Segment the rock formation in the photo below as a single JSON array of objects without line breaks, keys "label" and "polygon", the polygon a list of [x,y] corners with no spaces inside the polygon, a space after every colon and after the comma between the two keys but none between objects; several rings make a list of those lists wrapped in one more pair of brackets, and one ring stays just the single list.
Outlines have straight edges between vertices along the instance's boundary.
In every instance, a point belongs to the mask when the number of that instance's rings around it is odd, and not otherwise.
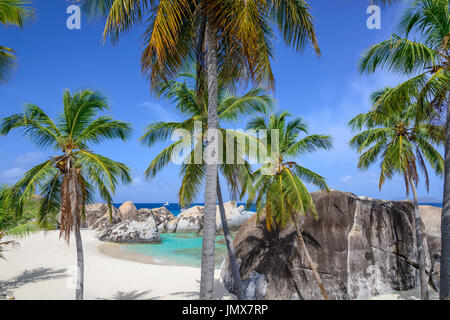
[{"label": "rock formation", "polygon": [[128,220],[132,220],[138,215],[138,211],[132,201],[127,201],[120,206],[118,210],[118,215],[122,221]]},{"label": "rock formation", "polygon": [[424,205],[419,207],[420,214],[424,225],[425,226],[424,231],[427,236],[427,243],[431,260],[430,283],[435,290],[439,292],[440,270],[441,248],[441,217],[442,209],[437,207]]},{"label": "rock formation", "polygon": [[[415,239],[413,205],[407,201],[395,202],[362,198],[350,193],[335,191],[327,192],[321,191],[312,194],[319,216],[317,221],[310,215],[301,220],[303,233],[309,252],[316,265],[326,289],[329,299],[361,299],[398,290],[406,290],[415,287],[419,283],[418,275],[417,254]],[[241,227],[235,238],[234,243],[246,294],[249,299],[323,299],[303,252],[300,257],[294,246],[299,246],[292,223],[282,231],[274,230],[270,232],[265,228],[265,218],[262,214],[260,223],[253,217]],[[233,284],[228,259],[224,259],[222,271],[222,277],[228,290],[233,291]],[[427,270],[430,270],[430,259],[426,259]],[[428,248],[425,242],[425,251],[428,258]]]},{"label": "rock formation", "polygon": [[[111,221],[107,204],[92,204],[86,206],[86,227],[102,231],[100,239],[104,241],[127,242],[122,239],[129,239],[124,233],[129,232],[134,234],[129,236],[131,242],[136,242],[132,239],[138,239],[143,238],[142,242],[146,242],[145,238],[147,235],[141,237],[136,235],[136,231],[148,226],[147,222],[155,226],[157,233],[201,233],[203,226],[203,206],[194,206],[182,212],[176,217],[165,207],[150,209],[143,209],[137,210],[135,206],[132,202],[126,202],[117,209],[112,206],[112,219]],[[236,202],[228,202],[224,204],[227,220],[231,230],[236,230],[255,213],[246,211],[243,206],[238,207]],[[222,228],[219,210],[217,206],[217,213],[216,217],[217,231],[220,232]],[[138,224],[142,224],[141,228]]]},{"label": "rock formation", "polygon": [[[170,233],[176,232],[177,233],[198,233],[202,231],[203,225],[204,206],[194,206],[180,213],[176,218],[167,225],[167,232]],[[225,213],[230,230],[238,230],[250,217],[254,215],[254,212],[245,211],[244,206],[239,206],[238,208],[236,201],[229,201],[231,202],[224,203]],[[217,205],[216,216],[216,232],[222,232],[222,223],[221,221],[219,208]]]},{"label": "rock formation", "polygon": [[139,221],[144,221],[149,217],[151,216],[154,220],[156,224],[158,231],[158,232],[163,233],[168,229],[168,223],[173,220],[176,219],[174,215],[165,207],[160,207],[162,208],[148,209],[144,208],[139,210],[137,216],[135,216],[134,220]]},{"label": "rock formation", "polygon": [[117,242],[122,243],[157,243],[161,241],[159,235],[158,228],[164,229],[168,222],[176,218],[165,207],[154,209],[142,209],[138,211],[132,202],[126,202],[117,209],[112,206],[112,220],[110,217],[108,206],[105,204],[91,204],[86,206],[86,227],[93,229],[99,230],[98,238],[103,241]]},{"label": "rock formation", "polygon": [[175,228],[173,232],[182,233],[197,233],[201,231],[203,227],[203,221],[204,207],[200,206],[194,206],[182,212],[177,216],[176,220],[176,224]]},{"label": "rock formation", "polygon": [[149,218],[141,222],[133,220],[127,220],[119,223],[100,232],[98,236],[99,240],[104,241],[120,243],[160,243],[161,241],[158,231],[157,232],[155,221],[150,216]]},{"label": "rock formation", "polygon": [[106,204],[99,203],[95,204],[90,204],[86,205],[85,210],[85,222],[86,224],[82,226],[92,229],[102,230],[115,224],[121,221],[117,213],[117,209],[113,206],[111,206],[111,210],[112,216],[110,216],[109,208]]}]

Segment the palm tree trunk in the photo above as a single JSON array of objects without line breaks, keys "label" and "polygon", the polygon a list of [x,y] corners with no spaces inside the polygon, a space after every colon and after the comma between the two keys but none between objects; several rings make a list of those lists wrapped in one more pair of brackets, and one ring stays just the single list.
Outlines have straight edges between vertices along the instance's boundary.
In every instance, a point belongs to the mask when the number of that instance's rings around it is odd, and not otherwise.
[{"label": "palm tree trunk", "polygon": [[[212,159],[214,161],[207,163],[206,174],[205,194],[204,201],[205,202],[204,215],[201,271],[200,294],[200,299],[213,299],[214,285],[215,257],[216,215],[217,189],[217,183],[218,167],[217,162]],[[217,36],[211,26],[209,20],[206,21],[206,40],[207,52],[206,52],[208,96],[208,130],[217,130],[218,126],[218,82],[217,59]],[[214,149],[212,156],[214,157],[218,155],[217,139],[209,137],[207,143],[209,150]]]},{"label": "palm tree trunk", "polygon": [[[291,213],[291,215],[296,231],[298,238],[299,241],[305,254],[307,260],[309,264],[320,289],[321,292],[324,298],[324,300],[327,300],[327,295],[323,284],[321,280],[318,272],[314,262],[312,260],[310,256],[307,248],[301,233],[299,229],[298,224],[297,218],[295,214]],[[301,257],[301,253],[299,248],[297,247],[298,252]]]},{"label": "palm tree trunk", "polygon": [[76,176],[75,171],[72,167],[69,172],[69,190],[73,223],[75,234],[77,254],[77,277],[75,299],[78,300],[83,300],[84,286],[84,259],[82,243],[81,235],[80,230],[79,209],[79,202],[77,189]]},{"label": "palm tree trunk", "polygon": [[84,258],[82,242],[81,233],[79,229],[78,228],[75,232],[76,243],[77,253],[77,273],[76,294],[76,300],[83,300],[84,290]]},{"label": "palm tree trunk", "polygon": [[418,200],[416,188],[414,182],[410,178],[410,183],[412,190],[414,198],[414,210],[415,220],[416,238],[418,254],[419,273],[420,277],[421,295],[421,300],[428,300],[429,298],[428,287],[428,283],[426,279],[425,260],[423,241],[422,226],[422,220],[420,216],[418,204]]},{"label": "palm tree trunk", "polygon": [[444,187],[443,206],[441,220],[441,255],[440,278],[440,299],[450,299],[450,94],[447,100],[446,138],[445,145],[445,153],[444,157],[445,169]]},{"label": "palm tree trunk", "polygon": [[234,282],[235,290],[236,295],[238,300],[246,300],[245,294],[243,289],[241,277],[239,268],[236,257],[232,238],[229,229],[226,217],[221,190],[219,176],[217,178],[217,191],[219,206],[220,213],[223,231],[226,242],[228,253],[230,263]]}]

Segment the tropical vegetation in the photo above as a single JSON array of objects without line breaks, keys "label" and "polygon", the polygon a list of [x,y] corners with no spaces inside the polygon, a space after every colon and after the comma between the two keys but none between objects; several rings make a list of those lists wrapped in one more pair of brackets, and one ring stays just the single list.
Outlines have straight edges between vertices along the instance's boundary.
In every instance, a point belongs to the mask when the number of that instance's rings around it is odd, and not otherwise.
[{"label": "tropical vegetation", "polygon": [[[28,5],[32,4],[30,1],[16,0],[0,0],[0,24],[5,25],[11,25],[21,27],[23,27],[24,22],[28,19],[34,17],[34,9]],[[0,83],[6,82],[11,71],[15,68],[16,62],[16,58],[14,50],[10,48],[0,45]]]},{"label": "tropical vegetation", "polygon": [[[352,119],[349,124],[353,130],[362,131],[351,139],[350,143],[360,154],[358,168],[365,169],[380,162],[379,188],[381,189],[386,180],[391,179],[397,174],[403,177],[407,194],[412,190],[413,195],[419,270],[422,299],[427,300],[429,296],[425,265],[425,255],[423,239],[422,221],[420,215],[416,187],[419,181],[419,167],[425,179],[425,185],[429,190],[429,180],[427,164],[439,175],[444,175],[444,164],[443,159],[436,147],[442,146],[445,140],[444,126],[430,124],[426,121],[417,121],[416,114],[416,105],[405,103],[402,112],[392,112],[380,111],[381,108],[389,110],[387,106],[381,106],[366,113],[360,114]],[[373,104],[377,104],[378,99],[391,89],[389,87],[374,93],[371,98]]]},{"label": "tropical vegetation", "polygon": [[[151,147],[157,142],[168,140],[179,130],[189,133],[188,140],[182,136],[161,151],[151,162],[145,173],[147,177],[153,177],[169,164],[180,151],[180,147],[187,142],[189,148],[180,169],[182,180],[178,195],[180,207],[186,207],[196,198],[205,183],[206,163],[203,154],[206,147],[202,134],[208,130],[208,96],[205,92],[199,93],[195,89],[202,85],[196,85],[196,76],[190,72],[178,75],[185,80],[183,82],[172,81],[160,84],[159,93],[175,104],[177,110],[187,119],[177,122],[154,122],[147,127],[144,134],[140,139],[146,146]],[[258,114],[266,114],[271,108],[272,99],[267,95],[263,89],[252,89],[239,96],[232,95],[225,84],[220,84],[218,94],[218,117],[219,123],[226,123],[235,122],[242,116]],[[236,140],[240,138],[249,139],[255,142],[256,138],[233,130],[229,130],[219,127],[224,142],[223,153],[227,158],[219,165],[220,172],[225,178],[231,193],[237,193],[239,187],[251,173],[251,167],[243,155],[238,152]],[[245,299],[241,283],[241,279],[231,237],[224,212],[220,183],[218,175],[217,187],[222,224],[233,272],[235,286],[238,299]],[[226,138],[229,133],[233,134],[231,141]],[[233,157],[230,162],[229,156]]]},{"label": "tropical vegetation", "polygon": [[443,299],[450,296],[450,148],[449,76],[450,58],[449,52],[450,36],[450,20],[448,0],[414,0],[400,18],[399,30],[400,34],[393,34],[391,38],[380,43],[372,46],[364,53],[360,61],[360,71],[370,73],[383,68],[411,78],[384,93],[375,104],[373,108],[388,107],[394,112],[401,113],[404,105],[412,96],[415,100],[415,115],[417,123],[424,119],[436,123],[445,123],[446,137],[444,158],[445,162],[444,193],[441,227],[442,235],[440,298]]},{"label": "tropical vegetation", "polygon": [[[248,123],[247,129],[260,130],[267,130],[267,149],[270,156],[269,161],[255,172],[246,182],[242,190],[242,196],[248,195],[247,205],[255,203],[258,217],[265,214],[266,226],[269,231],[274,228],[283,230],[289,222],[292,222],[295,228],[298,240],[314,275],[324,299],[328,298],[315,264],[309,254],[299,226],[299,215],[307,216],[307,212],[317,218],[317,212],[311,196],[304,182],[312,184],[322,190],[329,190],[324,177],[301,165],[296,161],[298,157],[321,150],[329,150],[332,146],[332,138],[327,135],[313,134],[309,135],[308,126],[302,118],[287,119],[291,114],[284,112],[269,116],[268,120],[263,117],[256,117]],[[272,144],[272,138],[278,139],[278,144]],[[298,254],[302,257],[301,251],[297,245]],[[307,136],[301,138],[302,133]]]},{"label": "tropical vegetation", "polygon": [[111,213],[112,203],[112,195],[120,181],[127,183],[131,182],[128,168],[125,164],[114,161],[90,150],[89,146],[101,143],[106,140],[115,139],[125,140],[129,136],[131,128],[128,123],[115,120],[108,116],[98,116],[99,112],[109,110],[108,102],[104,96],[97,91],[85,90],[73,93],[67,90],[63,93],[63,111],[54,122],[38,105],[25,105],[23,113],[12,115],[3,119],[0,125],[0,134],[5,135],[16,129],[21,129],[23,135],[31,140],[40,149],[49,149],[60,152],[26,172],[23,178],[3,191],[0,205],[2,209],[18,218],[23,216],[24,204],[38,192],[41,196],[37,221],[41,225],[45,225],[60,210],[60,236],[69,242],[71,233],[75,234],[77,253],[77,273],[76,300],[83,300],[84,274],[84,260],[80,226],[85,213],[85,205],[93,198],[95,190],[108,205]]},{"label": "tropical vegetation", "polygon": [[[206,75],[206,88],[208,95],[208,129],[218,130],[218,85],[226,81],[232,85],[242,80],[273,86],[274,82],[270,61],[273,57],[274,26],[278,27],[285,43],[299,51],[310,45],[316,53],[320,54],[309,6],[305,0],[239,1],[207,0],[153,1],[121,0],[78,0],[91,16],[107,16],[104,32],[105,37],[110,36],[115,42],[121,33],[128,31],[134,25],[142,23],[144,16],[148,15],[141,63],[143,73],[148,76],[153,86],[158,83],[169,81],[177,75],[187,61],[192,58],[196,61],[199,75]],[[216,160],[207,164],[205,178],[206,184],[204,201],[205,207],[200,294],[201,299],[212,299],[214,287],[214,252],[218,165]],[[218,153],[219,147],[216,140],[209,138],[207,144]]]}]

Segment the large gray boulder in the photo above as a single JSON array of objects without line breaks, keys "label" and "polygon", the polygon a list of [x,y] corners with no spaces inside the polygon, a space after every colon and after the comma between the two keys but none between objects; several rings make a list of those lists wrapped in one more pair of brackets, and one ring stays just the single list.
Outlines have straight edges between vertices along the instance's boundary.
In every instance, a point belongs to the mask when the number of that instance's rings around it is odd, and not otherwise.
[{"label": "large gray boulder", "polygon": [[[362,299],[397,290],[408,290],[418,285],[418,269],[415,237],[413,205],[406,201],[395,202],[362,198],[350,193],[335,191],[328,192],[320,191],[312,194],[319,216],[317,221],[309,215],[301,221],[302,233],[311,256],[316,265],[330,299]],[[272,230],[270,233],[265,226],[265,218],[263,214],[259,224],[255,215],[241,227],[234,240],[234,244],[237,257],[240,262],[240,270],[249,299],[323,299],[309,265],[301,248],[302,255],[298,254],[295,247],[299,246],[293,224],[288,224],[283,231]],[[227,257],[223,263],[221,275],[226,287],[232,292],[234,286]],[[428,256],[428,248],[425,242],[427,271],[431,265]]]},{"label": "large gray boulder", "polygon": [[435,290],[439,292],[440,272],[441,250],[441,219],[442,209],[437,207],[424,205],[419,207],[419,211],[424,225],[425,226],[424,231],[427,236],[427,243],[431,260],[430,283]]},{"label": "large gray boulder", "polygon": [[[200,233],[203,228],[204,206],[195,206],[181,212],[175,219],[169,220],[165,227],[161,232],[174,233]],[[250,217],[254,215],[254,212],[245,211],[244,206],[239,206],[238,208],[236,201],[231,201],[224,204],[225,214],[230,230],[234,231],[239,229]],[[222,232],[222,223],[220,215],[219,206],[216,206],[216,232]]]},{"label": "large gray boulder", "polygon": [[441,237],[441,217],[442,209],[434,206],[424,205],[419,205],[419,212],[421,216],[424,227],[424,232],[428,235],[436,237]]},{"label": "large gray boulder", "polygon": [[145,221],[148,217],[152,217],[154,220],[158,230],[158,232],[162,233],[168,231],[168,223],[176,218],[165,206],[160,208],[148,209],[144,208],[139,210],[137,216],[135,216],[134,220],[139,221]]},{"label": "large gray boulder", "polygon": [[107,204],[97,203],[95,204],[89,204],[85,206],[85,224],[82,226],[84,227],[92,229],[102,230],[115,224],[119,223],[121,220],[117,213],[117,209],[113,206],[111,206],[111,217]]},{"label": "large gray boulder", "polygon": [[118,210],[118,215],[122,221],[128,220],[132,220],[138,215],[138,211],[132,201],[127,201],[120,206]]},{"label": "large gray boulder", "polygon": [[[250,211],[246,211],[243,205],[238,207],[236,201],[232,201],[224,203],[225,214],[229,228],[233,231],[238,230],[246,221],[252,217],[255,213]],[[216,211],[216,231],[221,233],[222,229],[222,222],[221,220],[219,206],[217,206]]]},{"label": "large gray boulder", "polygon": [[157,230],[155,222],[153,218],[149,218],[144,221],[140,221],[128,220],[121,222],[104,230],[100,232],[98,236],[99,240],[103,241],[121,243],[160,243],[161,241],[159,234]]},{"label": "large gray boulder", "polygon": [[203,228],[203,221],[204,207],[200,206],[194,206],[184,211],[177,216],[176,223],[175,232],[180,233],[196,233],[200,232]]}]

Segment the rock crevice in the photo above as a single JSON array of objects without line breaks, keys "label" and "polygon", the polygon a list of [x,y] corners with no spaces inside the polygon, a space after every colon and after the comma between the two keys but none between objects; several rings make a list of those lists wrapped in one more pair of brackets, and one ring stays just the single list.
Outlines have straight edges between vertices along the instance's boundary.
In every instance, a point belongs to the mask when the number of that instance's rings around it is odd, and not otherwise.
[{"label": "rock crevice", "polygon": [[[304,238],[311,256],[317,267],[330,299],[362,299],[397,290],[408,290],[418,285],[417,254],[414,224],[413,204],[408,201],[386,201],[359,197],[351,193],[336,191],[327,192],[321,191],[312,194],[319,216],[317,221],[310,214],[300,222],[303,231],[311,236]],[[323,299],[304,254],[293,254],[292,248],[297,245],[295,229],[291,222],[282,232],[276,230],[269,232],[265,226],[265,218],[263,214],[259,224],[254,216],[244,224],[236,235],[234,242],[237,258],[241,260],[240,273],[250,275],[254,272],[265,277],[266,281],[264,299]],[[223,263],[222,276],[227,288],[232,288],[228,258]],[[428,253],[428,246],[424,246],[427,256],[426,265],[427,270],[432,269]],[[254,300],[255,294],[247,297]]]}]

